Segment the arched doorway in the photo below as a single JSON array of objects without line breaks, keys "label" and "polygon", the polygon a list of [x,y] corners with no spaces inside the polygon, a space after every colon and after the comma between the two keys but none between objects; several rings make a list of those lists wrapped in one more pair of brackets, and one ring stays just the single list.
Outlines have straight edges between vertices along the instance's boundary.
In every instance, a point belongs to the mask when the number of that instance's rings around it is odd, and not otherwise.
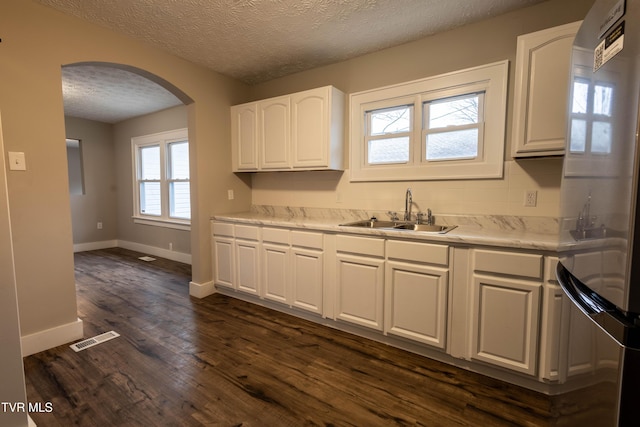
[{"label": "arched doorway", "polygon": [[185,262],[190,262],[190,232],[169,226],[141,227],[131,222],[133,194],[131,137],[165,131],[188,126],[186,105],[193,103],[191,98],[171,83],[147,71],[126,65],[100,62],[85,62],[65,65],[61,68],[67,138],[80,140],[84,175],[84,194],[70,194],[73,233],[75,250],[86,250],[112,246],[121,246]]}]

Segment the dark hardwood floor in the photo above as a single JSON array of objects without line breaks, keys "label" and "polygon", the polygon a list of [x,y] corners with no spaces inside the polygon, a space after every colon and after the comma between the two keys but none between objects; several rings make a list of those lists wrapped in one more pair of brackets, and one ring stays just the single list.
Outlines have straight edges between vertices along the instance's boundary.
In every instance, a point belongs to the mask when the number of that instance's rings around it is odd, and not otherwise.
[{"label": "dark hardwood floor", "polygon": [[348,426],[420,425],[433,426],[534,426],[554,424],[550,400],[546,396],[428,359],[397,349],[225,296],[215,295],[199,300],[188,296],[189,266],[162,259],[148,263],[137,259],[141,254],[121,249],[109,249],[75,254],[79,317],[83,320],[86,338],[113,330],[122,336],[76,353],[65,345],[25,358],[28,400],[32,402],[52,402],[53,412],[30,414],[38,426],[297,426],[305,425]]}]

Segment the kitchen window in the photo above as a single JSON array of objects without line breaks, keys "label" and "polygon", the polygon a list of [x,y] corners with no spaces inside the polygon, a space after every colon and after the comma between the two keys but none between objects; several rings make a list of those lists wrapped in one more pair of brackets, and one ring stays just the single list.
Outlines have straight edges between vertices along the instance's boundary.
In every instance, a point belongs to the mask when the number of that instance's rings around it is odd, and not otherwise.
[{"label": "kitchen window", "polygon": [[132,144],[134,175],[134,222],[139,223],[189,230],[191,214],[190,199],[189,148],[187,128],[132,138]]},{"label": "kitchen window", "polygon": [[501,178],[503,171],[508,61],[497,63],[351,95],[351,181],[433,180],[440,179]]}]

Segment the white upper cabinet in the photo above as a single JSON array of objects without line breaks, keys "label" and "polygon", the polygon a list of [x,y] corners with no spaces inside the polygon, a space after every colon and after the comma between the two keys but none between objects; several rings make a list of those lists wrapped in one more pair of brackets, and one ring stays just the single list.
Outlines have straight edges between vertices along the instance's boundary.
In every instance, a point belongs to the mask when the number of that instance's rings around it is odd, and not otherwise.
[{"label": "white upper cabinet", "polygon": [[572,23],[519,36],[517,40],[517,49],[515,79],[514,114],[512,131],[512,157],[522,157],[560,155],[564,154],[571,55],[571,51],[574,39],[581,22]]},{"label": "white upper cabinet", "polygon": [[344,110],[344,94],[331,85],[319,88],[231,107],[232,133],[232,157],[233,171],[339,170],[343,170]]},{"label": "white upper cabinet", "polygon": [[234,146],[232,152],[232,162],[234,166],[234,171],[245,171],[258,170],[258,145],[257,128],[258,124],[257,107],[257,103],[249,103],[231,107],[232,139]]},{"label": "white upper cabinet", "polygon": [[278,170],[290,168],[290,96],[285,96],[258,102],[258,146],[260,150],[259,163],[261,169],[267,169]]}]

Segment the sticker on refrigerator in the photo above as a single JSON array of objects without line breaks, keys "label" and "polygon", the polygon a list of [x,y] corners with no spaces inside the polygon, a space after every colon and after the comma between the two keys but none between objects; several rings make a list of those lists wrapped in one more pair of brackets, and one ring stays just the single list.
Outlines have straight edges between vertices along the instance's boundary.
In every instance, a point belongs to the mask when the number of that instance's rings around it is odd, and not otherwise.
[{"label": "sticker on refrigerator", "polygon": [[593,70],[596,71],[623,49],[624,37],[624,20],[608,34],[596,48],[594,54],[594,65]]},{"label": "sticker on refrigerator", "polygon": [[625,14],[626,10],[626,0],[619,0],[610,10],[608,14],[604,18],[599,28],[598,38],[601,38],[615,23],[618,20]]}]

